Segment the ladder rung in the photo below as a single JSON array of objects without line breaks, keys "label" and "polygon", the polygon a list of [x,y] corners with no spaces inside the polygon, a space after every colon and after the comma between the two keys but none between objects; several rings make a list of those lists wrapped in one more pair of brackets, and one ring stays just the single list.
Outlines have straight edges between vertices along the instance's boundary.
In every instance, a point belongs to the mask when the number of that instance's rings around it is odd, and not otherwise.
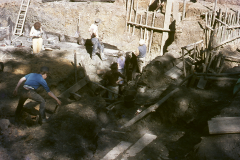
[{"label": "ladder rung", "polygon": [[21,5],[23,6],[27,6],[29,5],[23,4]]},{"label": "ladder rung", "polygon": [[26,14],[20,14],[18,15],[24,16]]},{"label": "ladder rung", "polygon": [[15,30],[22,30],[20,29],[16,28],[18,29]]}]

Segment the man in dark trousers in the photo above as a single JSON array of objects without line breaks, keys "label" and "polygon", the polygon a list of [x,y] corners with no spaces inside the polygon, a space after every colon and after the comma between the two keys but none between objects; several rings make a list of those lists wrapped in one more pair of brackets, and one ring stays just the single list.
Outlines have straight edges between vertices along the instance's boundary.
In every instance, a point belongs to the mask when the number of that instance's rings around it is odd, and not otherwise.
[{"label": "man in dark trousers", "polygon": [[41,67],[40,72],[40,74],[36,73],[31,73],[26,75],[20,79],[13,93],[15,95],[17,95],[18,89],[22,82],[26,81],[20,94],[20,98],[19,101],[15,114],[15,120],[18,121],[20,117],[21,113],[21,111],[26,100],[29,98],[39,103],[40,103],[39,115],[39,122],[40,124],[45,123],[47,122],[45,112],[45,101],[36,91],[36,89],[40,86],[42,86],[47,92],[49,96],[50,96],[57,101],[58,104],[61,105],[61,101],[51,92],[45,80],[46,79],[48,74],[49,74],[49,68],[44,66],[45,67]]},{"label": "man in dark trousers", "polygon": [[119,80],[119,77],[126,78],[119,72],[118,71],[118,64],[116,63],[114,63],[110,66],[111,70],[107,72],[103,75],[103,81],[104,79],[107,83],[107,88],[115,93],[109,92],[108,93],[108,98],[111,100],[117,99],[118,98],[118,94],[119,90],[118,82],[122,80]]}]

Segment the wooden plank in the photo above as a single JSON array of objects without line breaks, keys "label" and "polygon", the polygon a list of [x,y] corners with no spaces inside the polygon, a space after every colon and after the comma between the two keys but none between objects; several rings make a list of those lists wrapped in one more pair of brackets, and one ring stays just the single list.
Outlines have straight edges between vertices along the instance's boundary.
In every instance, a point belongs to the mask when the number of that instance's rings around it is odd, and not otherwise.
[{"label": "wooden plank", "polygon": [[116,157],[127,149],[133,144],[128,142],[122,141],[120,143],[105,155],[101,160],[115,160],[113,159],[118,158]]},{"label": "wooden plank", "polygon": [[227,120],[214,120],[208,121],[209,133],[212,134],[217,134],[236,133],[240,133],[240,120],[238,119],[231,119]]},{"label": "wooden plank", "polygon": [[174,66],[174,67],[170,69],[170,70],[165,73],[165,75],[171,77],[172,79],[176,79],[180,78],[183,73],[178,67]]},{"label": "wooden plank", "polygon": [[143,136],[128,150],[126,152],[123,156],[123,159],[126,159],[128,157],[132,157],[136,156],[136,154],[140,152],[144,148],[148,145],[154,140],[158,137],[155,135],[151,135],[153,134],[145,133],[147,134],[143,134],[145,135]]},{"label": "wooden plank", "polygon": [[[171,13],[172,5],[173,0],[167,0],[166,9],[164,23],[164,29],[169,29],[170,21],[171,17]],[[162,40],[161,47],[160,56],[164,55],[163,54],[163,51],[166,41],[168,38],[168,33],[164,32],[163,31]]]},{"label": "wooden plank", "polygon": [[[165,29],[165,28],[152,27],[147,25],[139,24],[138,23],[134,23],[134,22],[128,22],[128,24],[131,24],[136,26],[140,26],[140,27],[145,28],[145,29],[148,28],[148,29],[159,30],[159,31],[170,32],[171,30],[170,29]],[[145,34],[144,37],[145,37]],[[172,30],[172,31],[174,31]]]},{"label": "wooden plank", "polygon": [[171,92],[164,97],[159,101],[153,105],[152,105],[138,115],[136,116],[121,127],[122,128],[128,127],[130,126],[145,116],[151,112],[155,112],[156,109],[170,97],[176,92],[179,91],[179,88],[177,88]]},{"label": "wooden plank", "polygon": [[200,41],[193,43],[183,47],[180,48],[185,49],[192,46],[197,45],[203,42],[203,40],[200,40]]},{"label": "wooden plank", "polygon": [[70,96],[70,92],[75,92],[82,88],[84,86],[88,83],[88,77],[86,77],[82,79],[75,84],[71,87],[58,96],[60,98],[68,98]]}]

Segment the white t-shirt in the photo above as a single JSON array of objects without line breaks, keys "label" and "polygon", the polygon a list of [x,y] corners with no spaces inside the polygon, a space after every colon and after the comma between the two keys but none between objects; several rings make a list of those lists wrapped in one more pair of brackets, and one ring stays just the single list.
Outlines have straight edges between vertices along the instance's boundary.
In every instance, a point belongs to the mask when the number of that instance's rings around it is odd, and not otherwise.
[{"label": "white t-shirt", "polygon": [[41,37],[43,32],[41,28],[39,29],[41,30],[36,30],[33,25],[30,32],[30,36],[32,37],[36,36],[34,37]]},{"label": "white t-shirt", "polygon": [[95,33],[97,38],[99,38],[98,33],[98,26],[94,24],[92,24],[89,29],[90,35],[91,37],[93,33]]}]

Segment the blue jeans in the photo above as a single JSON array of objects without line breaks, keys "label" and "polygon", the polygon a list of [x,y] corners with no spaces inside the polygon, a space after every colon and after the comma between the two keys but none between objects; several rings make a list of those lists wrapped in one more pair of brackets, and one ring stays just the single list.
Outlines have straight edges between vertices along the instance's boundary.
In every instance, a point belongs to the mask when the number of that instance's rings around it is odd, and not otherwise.
[{"label": "blue jeans", "polygon": [[29,90],[23,89],[20,94],[20,98],[18,104],[15,114],[15,117],[18,118],[19,118],[24,104],[27,99],[29,98],[39,103],[40,103],[39,116],[40,114],[40,120],[45,119],[46,119],[45,110],[45,101],[37,92],[33,90]]},{"label": "blue jeans", "polygon": [[98,39],[98,38],[95,37],[91,39],[92,45],[93,43],[92,56],[95,56],[98,51],[98,48],[100,53],[101,58],[105,58],[103,51],[104,49],[104,45],[101,45]]}]

